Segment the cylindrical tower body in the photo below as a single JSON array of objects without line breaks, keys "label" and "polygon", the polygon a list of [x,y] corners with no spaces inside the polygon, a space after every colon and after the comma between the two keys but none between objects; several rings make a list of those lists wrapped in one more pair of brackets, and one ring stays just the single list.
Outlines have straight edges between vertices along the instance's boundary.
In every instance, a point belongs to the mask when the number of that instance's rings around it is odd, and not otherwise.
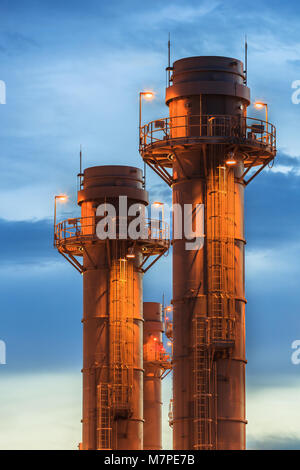
[{"label": "cylindrical tower body", "polygon": [[162,449],[162,382],[162,370],[160,364],[162,352],[162,335],[163,331],[162,314],[162,308],[160,303],[152,302],[143,302],[144,324],[144,337],[143,341],[144,345],[144,443],[143,450],[158,450]]},{"label": "cylindrical tower body", "polygon": [[[144,188],[142,171],[134,167],[122,166],[97,166],[86,169],[80,177],[80,185],[81,189],[78,193],[78,203],[81,207],[81,217],[65,220],[55,225],[54,244],[58,250],[83,277],[83,439],[79,449],[88,450],[141,450],[143,446],[143,326],[142,299],[142,276],[169,248],[169,230],[167,224],[147,219],[145,208],[148,203],[148,194]],[[167,368],[167,364],[162,363],[162,367]]]},{"label": "cylindrical tower body", "polygon": [[[142,127],[140,151],[145,162],[151,167],[173,188],[173,207],[176,221],[187,222],[183,215],[192,213],[194,231],[200,209],[204,207],[203,243],[186,244],[189,230],[183,230],[184,237],[177,235],[173,227],[173,310],[173,443],[174,449],[245,449],[245,314],[244,271],[244,188],[276,155],[276,130],[271,124],[257,119],[248,118],[246,111],[250,101],[250,92],[245,83],[243,65],[239,60],[225,57],[192,57],[176,61],[172,68],[172,85],[166,89],[166,103],[169,108],[169,118],[154,121]],[[247,172],[260,165],[259,169],[246,179]],[[178,207],[182,210],[182,216],[178,216]],[[201,235],[196,227],[196,235]],[[167,169],[172,168],[172,175]]]},{"label": "cylindrical tower body", "polygon": [[[197,204],[205,204],[205,229],[206,241],[203,250],[186,250],[186,240],[175,239],[173,247],[174,360],[174,398],[173,409],[174,449],[243,449],[245,445],[245,380],[244,281],[243,187],[237,181],[243,170],[241,163],[234,168],[226,167],[226,146],[216,143],[211,145],[175,151],[177,158],[173,166],[173,202],[181,205],[190,204],[195,208]],[[180,60],[174,63],[173,84],[167,91],[167,102],[170,112],[170,120],[176,124],[172,137],[193,137],[202,131],[206,133],[209,126],[213,130],[219,115],[243,116],[249,97],[248,89],[243,85],[243,70],[241,62],[229,58],[197,57]],[[220,118],[220,127],[227,124]],[[188,130],[183,124],[188,120]]]},{"label": "cylindrical tower body", "polygon": [[[134,248],[134,258],[127,257],[130,241],[126,239],[100,241],[83,245],[83,313],[83,449],[143,449],[143,408],[142,307],[142,291],[141,250],[137,244]],[[120,224],[121,216],[119,206],[119,196],[127,196],[129,205],[133,203],[147,204],[147,193],[142,187],[142,172],[137,168],[121,166],[90,167],[84,171],[83,188],[78,194],[78,202],[81,206],[82,224],[82,231],[85,237],[95,233],[95,224],[98,220],[96,211],[100,204],[110,204],[115,208],[116,216]]]}]

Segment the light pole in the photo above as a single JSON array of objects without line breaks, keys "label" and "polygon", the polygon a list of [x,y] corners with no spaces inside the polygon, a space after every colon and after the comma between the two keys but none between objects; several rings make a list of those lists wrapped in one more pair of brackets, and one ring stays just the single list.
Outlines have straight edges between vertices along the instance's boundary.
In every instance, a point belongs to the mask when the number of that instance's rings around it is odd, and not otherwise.
[{"label": "light pole", "polygon": [[268,104],[263,102],[255,102],[254,105],[255,108],[258,109],[263,109],[265,106],[265,112],[266,130],[266,142],[267,144],[269,140],[268,123]]},{"label": "light pole", "polygon": [[[161,223],[160,222],[160,218],[158,218],[159,226],[159,232],[161,229],[161,237],[162,239],[166,238],[166,234],[164,230],[164,216],[165,218],[164,209],[164,203],[158,201],[154,201],[156,202],[153,202],[152,206],[156,208],[160,208],[161,206]],[[161,225],[161,228],[160,226]]]},{"label": "light pole", "polygon": [[156,202],[153,202],[152,206],[157,208],[161,207],[162,209],[162,222],[164,222],[164,203],[158,201],[154,201]]},{"label": "light pole", "polygon": [[[140,92],[139,95],[139,150],[141,150],[142,138],[141,132],[142,122],[142,99],[143,97],[148,100],[150,100],[154,97],[154,93],[149,91],[144,91],[146,92]],[[146,184],[146,163],[144,163],[144,188]]]},{"label": "light pole", "polygon": [[139,95],[139,129],[140,136],[141,138],[141,133],[142,115],[142,99],[143,97],[148,100],[150,100],[154,97],[154,93],[149,91],[145,91],[147,92],[140,92]]},{"label": "light pole", "polygon": [[56,195],[54,199],[54,246],[55,248],[56,232],[55,233],[56,225],[56,208],[57,200],[61,200],[59,201],[64,202],[69,198],[65,195]]}]

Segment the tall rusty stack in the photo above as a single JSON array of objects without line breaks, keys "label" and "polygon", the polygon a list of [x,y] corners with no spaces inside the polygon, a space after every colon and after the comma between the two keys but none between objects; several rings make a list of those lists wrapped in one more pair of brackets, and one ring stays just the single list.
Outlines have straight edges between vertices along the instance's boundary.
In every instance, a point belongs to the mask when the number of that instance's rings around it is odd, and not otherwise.
[{"label": "tall rusty stack", "polygon": [[[140,227],[141,235],[138,239],[130,237],[128,228],[132,217],[127,217],[127,209],[123,213],[120,207],[120,197],[127,197],[127,207],[137,203],[143,209],[148,203],[148,194],[143,187],[142,171],[137,168],[125,166],[98,166],[85,169],[78,197],[78,203],[81,208],[81,217],[60,222],[55,229],[55,244],[58,250],[83,276],[83,431],[81,449],[86,450],[132,449],[137,450],[143,449],[143,429],[144,425],[143,410],[143,304],[142,281],[143,275],[168,249],[169,244],[167,226],[161,222],[153,228],[150,220],[144,220],[145,227]],[[115,209],[116,237],[103,239],[99,238],[96,225],[106,216],[109,203]],[[161,425],[160,421],[155,424],[158,433]],[[102,208],[101,215],[96,209],[102,204]]]},{"label": "tall rusty stack", "polygon": [[162,400],[161,379],[163,371],[162,362],[163,356],[163,352],[162,334],[164,330],[162,320],[162,311],[161,304],[154,302],[144,302],[143,306],[144,324],[144,335],[143,339],[144,347],[144,389],[143,387],[144,419],[145,423],[144,428],[144,439],[143,450],[158,450],[162,449],[162,426],[157,424],[162,422]]},{"label": "tall rusty stack", "polygon": [[173,327],[174,331],[173,378],[173,449],[244,449],[246,421],[245,408],[245,336],[244,225],[244,188],[276,156],[276,141],[275,128],[269,123],[247,117],[247,108],[250,103],[250,91],[247,86],[242,62],[233,58],[221,57],[192,57],[176,61],[171,68],[172,76],[166,91],[166,103],[169,108],[169,117],[150,122],[141,129],[140,150],[143,160],[173,189],[173,204],[192,204],[194,215],[198,204],[204,205],[205,216],[204,233],[205,240],[203,249],[186,250],[186,239],[173,239]]}]

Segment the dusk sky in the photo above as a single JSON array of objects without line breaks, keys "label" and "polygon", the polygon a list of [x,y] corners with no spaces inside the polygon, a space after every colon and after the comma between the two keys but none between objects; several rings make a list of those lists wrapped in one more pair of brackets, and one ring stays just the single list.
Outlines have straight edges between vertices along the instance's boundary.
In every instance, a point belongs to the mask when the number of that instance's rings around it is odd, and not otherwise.
[{"label": "dusk sky", "polygon": [[[0,340],[6,341],[7,365],[0,365],[0,449],[75,449],[81,438],[81,431],[82,277],[53,248],[53,216],[54,196],[63,192],[69,195],[69,203],[58,206],[58,220],[80,215],[76,200],[79,147],[83,147],[83,167],[112,164],[143,166],[138,151],[138,92],[149,89],[155,91],[155,100],[143,104],[144,121],[168,116],[168,110],[164,103],[168,32],[172,42],[172,60],[194,55],[218,55],[244,59],[244,36],[248,38],[248,80],[252,103],[257,99],[269,103],[269,119],[277,128],[278,153],[274,167],[261,173],[246,189],[246,245],[247,397],[247,440],[249,449],[300,449],[300,365],[291,364],[292,342],[300,338],[300,221],[299,217],[300,195],[300,105],[292,104],[293,82],[300,79],[300,3],[296,1],[263,0],[258,3],[232,0],[142,2],[134,0],[88,1],[71,0],[17,1],[2,0],[0,32],[0,79],[6,83],[6,105],[0,105],[0,233],[2,250],[0,270],[0,291],[1,305]],[[171,254],[154,266],[144,277],[144,300],[151,301],[171,300]],[[147,186],[151,200],[171,201],[171,190],[148,169]],[[168,377],[164,385],[164,447],[171,448],[171,433],[166,419],[172,384]],[[255,110],[251,103],[247,115],[264,119],[264,111]]]}]

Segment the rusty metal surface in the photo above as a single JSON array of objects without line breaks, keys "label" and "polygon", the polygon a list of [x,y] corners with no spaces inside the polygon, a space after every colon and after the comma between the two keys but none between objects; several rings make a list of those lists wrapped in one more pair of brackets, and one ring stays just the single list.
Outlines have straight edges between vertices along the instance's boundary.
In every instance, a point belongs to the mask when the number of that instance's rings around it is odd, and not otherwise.
[{"label": "rusty metal surface", "polygon": [[163,330],[162,315],[162,309],[161,304],[154,302],[143,302],[144,329],[144,337],[143,341],[144,347],[144,446],[144,450],[162,450],[162,393],[161,389],[162,385],[162,373],[161,362],[163,354],[162,335]]},{"label": "rusty metal surface", "polygon": [[[169,237],[167,225],[160,221],[146,220],[147,237],[132,241],[129,235],[105,240],[97,238],[96,227],[99,219],[96,214],[97,208],[101,203],[111,203],[115,209],[117,226],[121,220],[119,212],[119,196],[128,196],[128,205],[135,203],[146,206],[148,202],[148,194],[143,187],[142,171],[136,168],[124,166],[105,166],[86,169],[80,179],[80,190],[78,194],[78,203],[81,207],[81,217],[69,219],[59,223],[55,227],[54,240],[56,248],[83,276],[83,399],[82,442],[79,447],[84,450],[141,450],[143,446],[143,330],[142,285],[143,274],[169,249]],[[126,223],[126,234],[128,228],[129,218]]]},{"label": "rusty metal surface", "polygon": [[[245,325],[244,234],[244,187],[276,156],[276,129],[271,123],[247,118],[247,107],[250,103],[250,91],[246,86],[242,62],[232,58],[222,57],[192,57],[176,61],[172,68],[171,86],[166,90],[166,102],[169,108],[169,118],[158,119],[143,127],[140,150],[143,159],[173,190],[173,204],[203,204],[205,208],[205,241],[203,249],[196,251],[186,251],[185,240],[173,239],[173,397],[171,419],[173,430],[173,448],[179,450],[200,449],[244,449],[246,421],[245,408]],[[234,159],[234,166],[227,165],[227,160]],[[245,179],[249,171],[251,176]]]}]

